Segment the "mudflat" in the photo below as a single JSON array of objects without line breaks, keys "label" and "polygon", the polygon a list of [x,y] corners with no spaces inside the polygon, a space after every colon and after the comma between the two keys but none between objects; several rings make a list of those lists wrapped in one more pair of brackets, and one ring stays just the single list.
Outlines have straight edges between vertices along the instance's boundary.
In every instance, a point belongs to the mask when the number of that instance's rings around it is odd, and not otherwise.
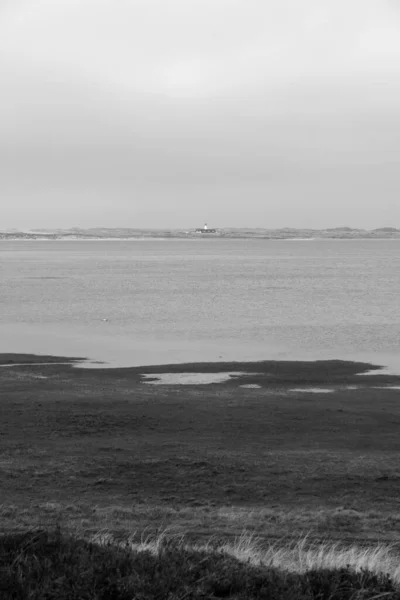
[{"label": "mudflat", "polygon": [[[120,535],[170,526],[196,538],[209,535],[233,536],[245,530],[269,537],[295,536],[308,531],[311,536],[347,540],[400,540],[400,389],[399,376],[381,374],[378,365],[340,361],[228,363],[203,363],[112,369],[76,367],[77,358],[5,354],[0,355],[0,455],[1,519],[3,532],[61,524],[64,530],[96,532],[105,527]],[[165,373],[180,375],[182,383],[150,385]],[[230,377],[204,384],[205,374],[230,373]],[[183,374],[201,374],[203,383],[197,384]]]}]

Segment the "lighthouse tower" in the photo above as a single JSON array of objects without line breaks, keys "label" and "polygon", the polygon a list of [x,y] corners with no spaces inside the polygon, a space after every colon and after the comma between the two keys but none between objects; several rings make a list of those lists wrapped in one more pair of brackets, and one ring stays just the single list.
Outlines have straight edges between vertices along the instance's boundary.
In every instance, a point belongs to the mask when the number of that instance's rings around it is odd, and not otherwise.
[{"label": "lighthouse tower", "polygon": [[218,233],[217,232],[215,229],[209,229],[207,224],[206,222],[203,228],[199,228],[195,230],[195,233],[208,234]]}]

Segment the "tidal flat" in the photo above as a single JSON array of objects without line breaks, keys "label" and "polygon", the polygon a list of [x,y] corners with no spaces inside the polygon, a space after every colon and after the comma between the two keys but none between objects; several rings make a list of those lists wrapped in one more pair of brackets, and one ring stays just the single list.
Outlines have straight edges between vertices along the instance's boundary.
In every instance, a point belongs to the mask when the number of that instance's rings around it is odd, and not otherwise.
[{"label": "tidal flat", "polygon": [[[400,541],[400,405],[399,376],[382,374],[378,365],[340,361],[294,362],[265,361],[252,363],[201,363],[115,369],[75,368],[80,358],[3,354],[0,358],[0,485],[2,490],[0,512],[3,533],[60,527],[65,531],[90,536],[104,529],[121,539],[134,533],[147,534],[167,528],[199,542],[212,536],[227,540],[246,532],[268,540],[293,539],[308,533],[310,540],[335,540],[360,543],[395,542]],[[225,373],[238,374],[224,380],[207,383],[148,385],[159,373]]]}]

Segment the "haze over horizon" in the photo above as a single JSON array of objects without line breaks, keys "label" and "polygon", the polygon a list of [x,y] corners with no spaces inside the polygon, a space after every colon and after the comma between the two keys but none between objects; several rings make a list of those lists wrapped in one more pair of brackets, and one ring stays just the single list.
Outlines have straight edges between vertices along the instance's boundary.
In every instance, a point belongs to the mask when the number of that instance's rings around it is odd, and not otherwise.
[{"label": "haze over horizon", "polygon": [[210,227],[323,228],[344,226],[369,229],[400,225],[400,4],[394,0],[146,0],[3,0],[0,6],[0,229],[70,228],[75,227],[189,228],[202,226],[206,220]]}]

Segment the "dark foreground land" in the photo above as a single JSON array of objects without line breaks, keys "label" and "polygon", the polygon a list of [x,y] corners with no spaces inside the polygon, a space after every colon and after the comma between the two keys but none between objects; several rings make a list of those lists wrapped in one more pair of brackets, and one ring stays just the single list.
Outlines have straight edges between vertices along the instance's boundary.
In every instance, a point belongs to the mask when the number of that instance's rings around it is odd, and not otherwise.
[{"label": "dark foreground land", "polygon": [[185,548],[177,542],[166,542],[156,552],[136,551],[126,547],[102,546],[62,535],[57,531],[52,534],[42,532],[36,535],[16,535],[0,538],[0,592],[2,600],[134,600],[214,600],[218,598],[230,598],[234,600],[383,600],[400,600],[399,587],[388,574],[376,574],[364,569],[357,572],[349,567],[332,569],[312,569],[299,573],[288,572],[273,566],[250,564],[223,553],[208,549]]},{"label": "dark foreground land", "polygon": [[[400,540],[400,390],[400,377],[383,375],[377,366],[338,361],[303,363],[278,362],[177,365],[123,369],[85,369],[73,367],[79,359],[46,356],[0,355],[0,596],[1,600],[52,599],[128,600],[157,598],[161,600],[230,598],[350,600],[369,598],[400,599],[398,558],[382,553],[365,554],[361,546]],[[225,382],[203,385],[150,385],[143,376],[161,373],[215,373],[224,371],[244,373]],[[343,548],[333,553],[307,550],[306,544],[287,553],[283,545],[307,532],[311,545],[318,540],[339,540]],[[250,543],[233,540],[243,532],[253,532],[266,543],[276,542],[277,548],[261,555]],[[177,534],[184,534],[189,546],[176,541]],[[356,553],[349,546],[356,541],[362,549]],[[203,546],[212,536],[216,546]],[[135,539],[141,542],[124,546],[124,542]],[[334,390],[325,394],[320,388]]]},{"label": "dark foreground land", "polygon": [[[65,358],[22,355],[0,355],[0,364],[17,364],[0,368],[0,515],[3,531],[24,530],[29,527],[51,527],[58,523],[66,531],[96,532],[105,526],[117,535],[169,526],[196,539],[212,535],[232,537],[246,530],[271,538],[309,532],[311,536],[343,539],[400,540],[400,390],[381,387],[400,385],[400,377],[382,375],[377,366],[338,361],[307,363],[296,362],[218,363],[123,369],[77,369]],[[144,382],[143,374],[174,372],[202,372],[242,371],[245,375],[220,384],[155,386]],[[311,386],[334,389],[332,393],[297,392],[292,389]],[[259,384],[260,388],[242,388],[244,384]],[[374,368],[377,374],[364,374]]]}]

